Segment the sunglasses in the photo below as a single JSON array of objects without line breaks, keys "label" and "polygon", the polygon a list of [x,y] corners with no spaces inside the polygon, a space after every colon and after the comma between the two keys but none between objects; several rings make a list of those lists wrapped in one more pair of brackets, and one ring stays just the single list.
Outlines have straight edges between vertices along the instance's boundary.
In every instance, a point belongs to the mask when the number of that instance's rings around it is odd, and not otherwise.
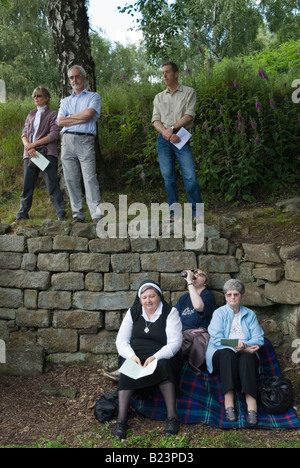
[{"label": "sunglasses", "polygon": [[33,96],[34,99],[43,97],[43,95],[39,94]]}]

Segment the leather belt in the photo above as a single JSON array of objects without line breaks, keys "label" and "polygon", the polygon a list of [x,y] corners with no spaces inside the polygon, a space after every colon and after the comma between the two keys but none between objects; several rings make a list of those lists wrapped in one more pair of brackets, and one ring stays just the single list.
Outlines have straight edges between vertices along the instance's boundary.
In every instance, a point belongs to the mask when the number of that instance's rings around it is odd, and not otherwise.
[{"label": "leather belt", "polygon": [[93,137],[96,135],[88,133],[71,132],[66,132],[65,134],[70,134],[80,136],[89,136]]}]

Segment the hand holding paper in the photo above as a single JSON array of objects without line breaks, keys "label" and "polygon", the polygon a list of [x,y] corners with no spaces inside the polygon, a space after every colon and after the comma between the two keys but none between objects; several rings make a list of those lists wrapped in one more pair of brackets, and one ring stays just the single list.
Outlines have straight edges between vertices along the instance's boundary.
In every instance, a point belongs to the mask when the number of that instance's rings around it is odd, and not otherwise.
[{"label": "hand holding paper", "polygon": [[181,150],[186,143],[190,140],[192,136],[190,132],[189,132],[183,127],[177,132],[177,136],[182,140],[178,143],[171,143],[175,146],[180,150]]},{"label": "hand holding paper", "polygon": [[120,372],[121,373],[135,380],[148,376],[153,374],[157,366],[157,361],[156,359],[154,360],[148,365],[145,368],[140,366],[131,359],[126,359],[126,360],[119,370]]},{"label": "hand holding paper", "polygon": [[51,162],[42,155],[42,154],[37,151],[36,152],[36,153],[38,157],[31,158],[31,162],[32,162],[42,171],[43,171],[47,168],[50,163]]}]

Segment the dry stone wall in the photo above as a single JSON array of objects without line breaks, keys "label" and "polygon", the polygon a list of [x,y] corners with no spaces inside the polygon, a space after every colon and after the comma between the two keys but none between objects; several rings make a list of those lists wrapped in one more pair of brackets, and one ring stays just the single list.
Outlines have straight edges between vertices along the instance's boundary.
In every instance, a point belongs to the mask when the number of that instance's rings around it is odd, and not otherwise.
[{"label": "dry stone wall", "polygon": [[186,251],[183,239],[97,239],[95,225],[85,224],[73,226],[68,223],[47,220],[40,229],[20,227],[15,235],[5,234],[5,227],[0,225],[0,306],[0,340],[6,344],[6,364],[0,364],[0,372],[21,375],[41,373],[46,364],[98,363],[109,370],[116,365],[115,339],[124,314],[133,302],[140,282],[147,277],[159,282],[167,300],[175,305],[180,296],[186,292],[186,283],[179,274],[182,269],[193,269],[199,266],[209,271],[212,288],[219,306],[224,303],[222,288],[226,280],[235,277],[239,278],[247,285],[243,303],[255,310],[266,333],[276,347],[285,364],[291,363],[292,343],[300,334],[300,245],[278,247],[273,244],[263,245],[235,245],[230,242],[230,234],[222,235],[216,226],[205,226],[205,243],[199,251]]}]

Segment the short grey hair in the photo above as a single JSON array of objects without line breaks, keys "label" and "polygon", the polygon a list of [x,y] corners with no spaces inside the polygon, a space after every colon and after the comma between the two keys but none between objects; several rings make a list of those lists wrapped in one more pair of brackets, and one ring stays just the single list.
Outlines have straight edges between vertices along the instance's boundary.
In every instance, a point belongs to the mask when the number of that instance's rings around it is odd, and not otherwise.
[{"label": "short grey hair", "polygon": [[75,69],[79,69],[80,72],[83,77],[87,77],[87,74],[85,70],[82,66],[78,65],[74,65],[70,67],[68,71],[68,77],[71,70],[77,68]]},{"label": "short grey hair", "polygon": [[245,287],[242,281],[238,279],[229,279],[224,285],[223,290],[224,294],[227,294],[229,290],[236,290],[242,295],[244,295],[245,291]]}]

